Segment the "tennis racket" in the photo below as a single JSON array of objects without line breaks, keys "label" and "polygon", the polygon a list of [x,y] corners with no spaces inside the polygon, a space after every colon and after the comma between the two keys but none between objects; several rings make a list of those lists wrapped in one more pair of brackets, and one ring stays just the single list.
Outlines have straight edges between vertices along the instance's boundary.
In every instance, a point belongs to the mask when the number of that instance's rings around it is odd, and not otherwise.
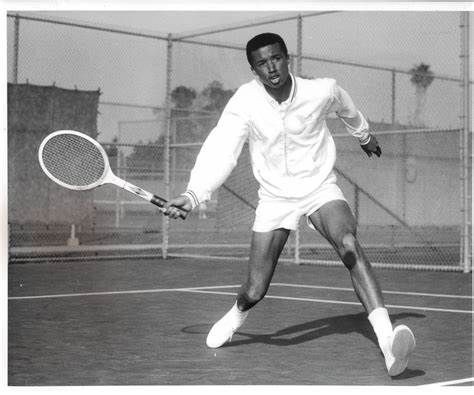
[{"label": "tennis racket", "polygon": [[[71,130],[58,130],[46,136],[40,145],[38,155],[41,168],[48,177],[59,185],[72,190],[89,190],[105,184],[113,184],[130,192],[154,204],[163,212],[166,200],[120,178],[112,172],[107,154],[104,149],[96,140],[85,134]],[[188,212],[179,208],[175,207],[180,213],[180,218],[185,219]]]}]

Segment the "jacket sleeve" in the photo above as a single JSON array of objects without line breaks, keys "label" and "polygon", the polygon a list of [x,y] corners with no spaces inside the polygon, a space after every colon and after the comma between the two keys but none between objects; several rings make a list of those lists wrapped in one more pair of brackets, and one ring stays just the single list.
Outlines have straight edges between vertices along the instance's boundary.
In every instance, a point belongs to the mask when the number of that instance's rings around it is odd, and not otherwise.
[{"label": "jacket sleeve", "polygon": [[328,112],[335,112],[344,124],[347,131],[355,137],[359,139],[361,145],[367,144],[370,139],[369,129],[369,125],[362,113],[358,110],[349,94],[334,82],[332,93],[332,102]]},{"label": "jacket sleeve", "polygon": [[244,109],[240,100],[234,95],[229,101],[224,110],[217,124],[212,130],[204,142],[196,159],[195,164],[191,172],[190,179],[187,188],[186,194],[192,197],[193,208],[201,202],[205,201],[210,199],[212,193],[220,186],[221,186],[236,165],[240,153],[249,133],[249,124]]}]

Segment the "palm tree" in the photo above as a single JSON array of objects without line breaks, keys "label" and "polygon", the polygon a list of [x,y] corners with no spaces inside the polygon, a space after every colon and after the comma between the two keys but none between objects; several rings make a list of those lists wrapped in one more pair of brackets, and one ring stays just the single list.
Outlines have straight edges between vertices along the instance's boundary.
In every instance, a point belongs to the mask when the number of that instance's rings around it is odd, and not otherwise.
[{"label": "palm tree", "polygon": [[409,71],[411,75],[410,81],[415,87],[416,102],[412,122],[416,126],[423,126],[423,122],[422,117],[426,103],[426,99],[427,97],[426,93],[428,88],[434,80],[433,72],[429,70],[430,66],[421,62],[419,65],[416,65],[411,69]]}]

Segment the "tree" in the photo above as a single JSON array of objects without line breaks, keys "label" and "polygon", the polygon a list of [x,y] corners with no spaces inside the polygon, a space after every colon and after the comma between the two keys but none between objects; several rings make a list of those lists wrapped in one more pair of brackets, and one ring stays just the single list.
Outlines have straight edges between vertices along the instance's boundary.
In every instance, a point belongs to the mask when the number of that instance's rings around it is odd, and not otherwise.
[{"label": "tree", "polygon": [[171,93],[171,99],[175,107],[171,111],[171,119],[172,141],[177,142],[188,142],[192,141],[192,122],[186,119],[190,116],[190,111],[197,96],[196,90],[182,85],[175,88]]},{"label": "tree", "polygon": [[187,87],[181,85],[175,88],[171,93],[171,99],[176,109],[188,109],[192,107],[193,102],[197,95],[195,89]]},{"label": "tree", "polygon": [[204,104],[202,107],[204,110],[212,112],[221,112],[234,92],[233,90],[229,89],[224,89],[223,84],[218,81],[211,81],[203,90],[201,94]]},{"label": "tree", "polygon": [[[170,96],[173,106],[171,110],[171,143],[199,143],[203,141],[216,122],[217,118],[235,91],[229,89],[225,89],[220,81],[211,81],[198,95],[195,89],[181,85],[173,89]],[[161,137],[155,141],[151,141],[147,143],[140,142],[134,146],[132,151],[127,157],[127,166],[140,172],[149,167],[161,168],[163,164],[162,151],[158,146],[163,143]],[[172,169],[189,169],[195,161],[196,149],[174,148],[171,151]],[[193,112],[200,116],[193,117]]]},{"label": "tree", "polygon": [[429,69],[430,67],[428,64],[421,63],[415,66],[409,71],[411,75],[410,81],[415,87],[416,102],[412,122],[416,126],[423,126],[423,122],[422,117],[426,103],[427,94],[427,90],[433,81],[434,77],[433,72]]}]

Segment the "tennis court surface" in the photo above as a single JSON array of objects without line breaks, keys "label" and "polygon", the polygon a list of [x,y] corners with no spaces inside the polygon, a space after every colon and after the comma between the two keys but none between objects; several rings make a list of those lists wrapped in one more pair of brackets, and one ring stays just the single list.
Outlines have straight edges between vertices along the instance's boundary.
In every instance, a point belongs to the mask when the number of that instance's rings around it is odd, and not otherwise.
[{"label": "tennis court surface", "polygon": [[470,273],[377,270],[393,325],[404,323],[412,329],[417,339],[417,346],[406,371],[395,379],[388,376],[372,330],[353,291],[348,274],[343,267],[331,267],[279,264],[266,298],[252,310],[246,322],[227,346],[214,350],[206,347],[205,338],[212,324],[230,308],[246,270],[246,260],[215,260],[174,258],[166,259],[141,259],[9,264],[8,381],[9,386],[122,385],[389,385],[393,386],[446,385],[472,385],[472,286]]}]

